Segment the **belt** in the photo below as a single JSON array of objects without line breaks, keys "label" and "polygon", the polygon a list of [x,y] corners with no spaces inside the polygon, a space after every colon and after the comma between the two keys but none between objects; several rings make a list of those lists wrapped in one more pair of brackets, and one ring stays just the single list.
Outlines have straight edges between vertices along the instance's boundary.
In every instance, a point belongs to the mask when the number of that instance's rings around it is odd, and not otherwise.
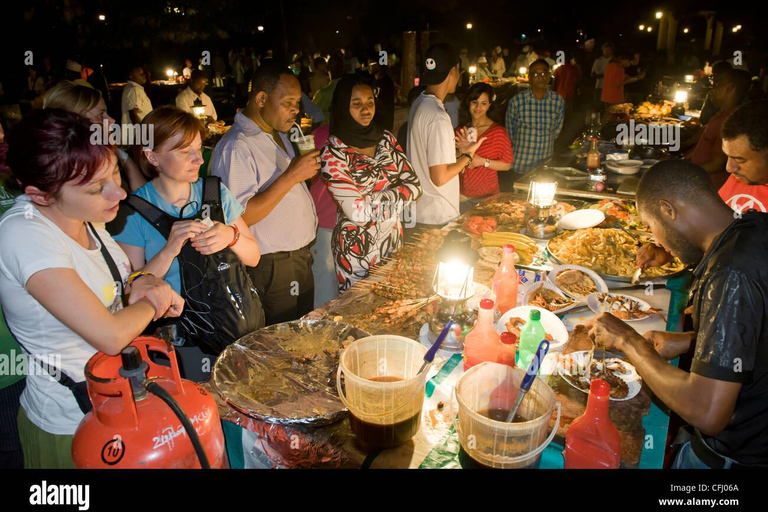
[{"label": "belt", "polygon": [[301,252],[308,251],[311,244],[307,244],[307,245],[299,249],[290,251],[280,251],[272,253],[264,254],[260,257],[262,261],[266,259],[275,260],[281,260],[288,259],[297,254]]},{"label": "belt", "polygon": [[[703,439],[698,429],[696,429],[691,440],[691,444],[693,451],[698,458],[708,466],[713,469],[724,469],[727,463],[726,459],[712,449]],[[748,466],[741,465],[735,462],[730,464],[730,469],[744,469]]]}]

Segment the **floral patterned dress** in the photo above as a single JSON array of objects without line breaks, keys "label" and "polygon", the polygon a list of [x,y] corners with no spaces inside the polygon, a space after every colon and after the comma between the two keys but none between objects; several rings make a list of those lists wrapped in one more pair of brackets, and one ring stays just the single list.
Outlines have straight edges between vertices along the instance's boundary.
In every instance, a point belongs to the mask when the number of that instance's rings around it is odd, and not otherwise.
[{"label": "floral patterned dress", "polygon": [[375,155],[371,158],[346,145],[334,135],[329,138],[322,151],[321,175],[338,207],[337,222],[332,235],[332,249],[340,291],[344,291],[360,279],[365,278],[373,268],[402,246],[402,220],[408,221],[414,217],[410,209],[422,193],[421,185],[415,172],[395,137],[389,131],[384,131],[384,135],[376,147]]}]

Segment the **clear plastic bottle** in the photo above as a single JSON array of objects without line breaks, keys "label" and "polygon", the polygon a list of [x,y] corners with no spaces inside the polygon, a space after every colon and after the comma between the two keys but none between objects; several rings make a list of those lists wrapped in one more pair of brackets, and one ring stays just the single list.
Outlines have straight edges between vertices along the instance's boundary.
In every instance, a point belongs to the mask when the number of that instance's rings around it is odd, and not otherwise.
[{"label": "clear plastic bottle", "polygon": [[564,455],[566,469],[619,469],[621,458],[621,441],[619,431],[610,419],[609,410],[610,385],[605,381],[595,378],[591,381],[589,396],[585,413],[573,421],[567,432]]},{"label": "clear plastic bottle", "polygon": [[519,344],[519,350],[518,367],[526,371],[531,363],[539,346],[546,336],[546,332],[540,322],[541,314],[540,310],[532,310],[526,323],[521,330]]},{"label": "clear plastic bottle", "polygon": [[475,325],[467,334],[464,340],[464,367],[465,371],[475,365],[485,361],[496,362],[498,358],[499,346],[499,337],[494,325],[494,301],[490,299],[484,299],[480,301],[477,321]]},{"label": "clear plastic bottle", "polygon": [[517,273],[514,262],[515,251],[514,246],[508,244],[503,247],[501,263],[494,275],[492,282],[493,291],[496,298],[496,304],[497,308],[502,315],[511,309],[517,306],[518,290],[520,277]]},{"label": "clear plastic bottle", "polygon": [[600,167],[601,156],[597,144],[597,139],[593,138],[591,142],[591,147],[587,154],[586,166],[588,170],[594,170]]}]

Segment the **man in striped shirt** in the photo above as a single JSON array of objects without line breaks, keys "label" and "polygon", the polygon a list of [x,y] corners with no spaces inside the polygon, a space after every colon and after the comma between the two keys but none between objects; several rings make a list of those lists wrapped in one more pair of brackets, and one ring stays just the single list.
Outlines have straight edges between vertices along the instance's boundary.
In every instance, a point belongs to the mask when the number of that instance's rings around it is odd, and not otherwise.
[{"label": "man in striped shirt", "polygon": [[[513,147],[514,159],[511,170],[518,174],[527,173],[537,165],[551,156],[554,150],[554,143],[562,128],[564,113],[564,100],[560,95],[548,88],[551,72],[549,65],[544,59],[538,59],[529,66],[530,89],[520,92],[509,101],[506,117],[506,129]],[[501,175],[503,191],[510,191],[515,177],[514,173],[505,173]]]}]

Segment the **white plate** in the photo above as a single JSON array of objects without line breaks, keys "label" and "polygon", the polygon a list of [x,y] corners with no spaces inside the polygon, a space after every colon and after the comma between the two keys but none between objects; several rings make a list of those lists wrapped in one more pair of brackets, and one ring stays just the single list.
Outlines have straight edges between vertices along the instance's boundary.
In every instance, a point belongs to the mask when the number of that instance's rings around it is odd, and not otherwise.
[{"label": "white plate", "polygon": [[556,278],[559,273],[568,270],[577,270],[583,272],[593,279],[599,292],[607,293],[609,292],[609,288],[605,281],[595,272],[593,270],[577,265],[560,265],[558,266],[554,266],[552,271],[547,275],[547,279],[551,284],[559,289],[564,294],[583,302],[587,300],[590,294],[584,295],[580,295],[569,292],[557,285]]},{"label": "white plate", "polygon": [[506,331],[506,323],[509,318],[514,317],[518,317],[529,320],[531,310],[537,310],[541,312],[541,323],[546,333],[551,335],[553,339],[550,345],[550,351],[562,348],[567,342],[569,338],[569,334],[565,325],[555,314],[545,309],[533,306],[520,306],[507,311],[496,323],[496,329],[499,334]]},{"label": "white plate", "polygon": [[[619,297],[623,299],[633,301],[639,304],[641,311],[647,311],[653,308],[648,303],[638,298],[632,296],[610,293],[608,295],[615,297]],[[598,296],[599,292],[590,295],[587,299],[587,303],[591,310],[597,314],[599,314],[603,312]],[[626,322],[641,321],[650,317],[652,313],[647,313],[645,317],[630,319],[621,319]]]},{"label": "white plate", "polygon": [[638,173],[643,164],[642,160],[623,160],[611,162],[607,161],[605,163],[606,168],[616,173],[624,175],[632,175]]},{"label": "white plate", "polygon": [[600,210],[585,209],[581,210],[577,210],[563,216],[558,223],[558,227],[565,230],[576,230],[594,227],[602,223],[605,219],[605,213]]},{"label": "white plate", "polygon": [[[570,385],[583,393],[588,394],[588,390],[585,390],[575,384],[575,379],[572,375],[574,371],[578,372],[582,372],[586,371],[586,365],[589,358],[590,351],[578,351],[563,355],[558,355],[557,370],[558,374]],[[634,398],[640,391],[642,387],[642,380],[633,365],[626,361],[615,358],[606,358],[607,364],[613,361],[619,361],[628,371],[622,374],[618,373],[615,374],[628,385],[628,392],[626,397],[620,399],[611,397],[610,401],[625,401]]]},{"label": "white plate", "polygon": [[[542,286],[568,298],[572,298],[564,294],[558,287],[547,281],[543,281],[535,285],[528,287],[523,294],[522,303],[525,307],[529,305],[529,300],[531,300],[535,292],[539,290]],[[584,305],[584,302],[577,299],[570,305],[553,312],[556,315],[561,315],[566,313],[571,310]]]}]

